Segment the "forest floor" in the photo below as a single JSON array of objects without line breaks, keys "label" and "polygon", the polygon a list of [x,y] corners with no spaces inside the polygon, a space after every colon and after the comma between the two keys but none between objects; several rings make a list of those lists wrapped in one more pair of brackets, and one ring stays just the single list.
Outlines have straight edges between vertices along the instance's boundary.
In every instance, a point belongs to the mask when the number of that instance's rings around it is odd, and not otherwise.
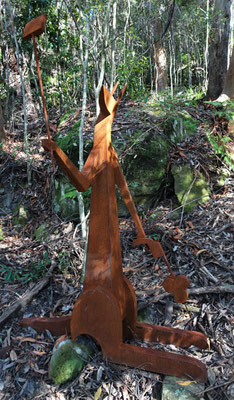
[{"label": "forest floor", "polygon": [[[74,304],[82,290],[80,281],[84,251],[84,242],[81,238],[80,226],[73,222],[63,220],[52,212],[51,162],[41,147],[40,142],[42,129],[40,121],[32,121],[29,126],[30,133],[30,150],[32,154],[32,183],[31,188],[24,184],[26,180],[26,156],[23,149],[23,125],[19,123],[13,133],[9,133],[0,155],[0,174],[2,182],[18,182],[12,188],[22,199],[22,203],[30,209],[30,217],[22,230],[17,230],[10,215],[1,213],[0,252],[0,322],[1,326],[0,341],[0,399],[51,399],[56,400],[73,399],[161,399],[163,375],[148,372],[103,361],[101,351],[97,351],[76,379],[59,387],[52,383],[48,376],[48,366],[56,339],[49,331],[39,334],[31,328],[24,328],[18,323],[23,317],[36,316],[67,315],[71,313]],[[233,200],[234,176],[230,175],[219,189],[214,184],[218,177],[217,171],[223,164],[214,153],[204,133],[202,122],[196,134],[173,149],[168,162],[182,163],[185,157],[195,160],[205,172],[211,188],[211,197],[207,202],[198,206],[189,214],[174,212],[172,201],[165,194],[156,206],[141,218],[147,235],[159,234],[165,251],[174,270],[186,274],[190,280],[189,299],[185,305],[174,303],[172,297],[163,290],[162,283],[167,273],[162,259],[155,260],[144,248],[134,248],[132,243],[136,236],[135,228],[130,218],[121,218],[119,222],[121,239],[124,273],[134,286],[138,301],[139,315],[152,323],[203,332],[210,339],[210,350],[200,350],[194,347],[185,350],[169,345],[156,344],[151,347],[196,357],[204,363],[208,370],[208,383],[198,398],[217,400],[232,399],[229,391],[233,388],[233,274],[233,213],[234,209]],[[139,118],[137,110],[127,122],[126,111],[135,104],[127,101],[120,108],[113,131],[113,135],[126,128],[127,124],[145,124]],[[35,230],[44,220],[48,228],[48,238],[45,242],[34,239]],[[196,111],[200,121],[211,118],[209,112],[202,108]],[[91,136],[93,128],[87,121],[85,132]],[[43,279],[44,286],[41,291],[35,292]],[[34,293],[30,303],[26,299],[28,293]],[[95,118],[90,110],[89,120],[94,122]],[[157,213],[157,218],[152,220],[151,215]],[[52,122],[56,127],[57,121],[55,116]]]}]

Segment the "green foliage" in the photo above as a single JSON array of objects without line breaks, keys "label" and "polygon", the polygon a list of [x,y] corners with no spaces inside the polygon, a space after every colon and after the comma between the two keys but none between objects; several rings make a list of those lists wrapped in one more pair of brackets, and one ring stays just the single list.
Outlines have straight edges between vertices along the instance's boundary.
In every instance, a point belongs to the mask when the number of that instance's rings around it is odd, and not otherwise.
[{"label": "green foliage", "polygon": [[[77,162],[78,160],[78,154],[79,136],[79,132],[80,120],[76,122],[75,122],[71,129],[69,131],[66,136],[64,134],[60,134],[57,138],[56,141],[59,147],[71,158],[73,162]],[[64,117],[64,122],[65,120],[65,115]]]},{"label": "green foliage", "polygon": [[206,133],[207,137],[215,152],[217,154],[223,159],[223,162],[233,169],[234,169],[234,164],[226,148],[225,147],[225,143],[231,141],[231,138],[227,136],[224,136],[220,138],[219,136],[214,136],[212,133],[212,132],[207,131]]},{"label": "green foliage", "polygon": [[20,282],[27,283],[31,281],[36,281],[38,280],[46,274],[47,268],[50,264],[51,263],[49,255],[47,252],[45,252],[42,259],[39,263],[33,262],[31,262],[29,267],[27,268],[18,269],[14,267],[7,265],[0,265],[0,274],[3,275],[5,281],[8,282],[14,282],[18,281]]},{"label": "green foliage", "polygon": [[14,268],[10,266],[4,265],[0,265],[0,274],[3,275],[5,281],[9,283],[10,282],[20,281],[21,280],[21,276],[19,272],[19,271]]},{"label": "green foliage", "polygon": [[57,263],[58,268],[62,271],[61,272],[65,273],[67,269],[67,268],[70,264],[70,261],[69,254],[65,252],[62,252],[58,254],[58,265]]},{"label": "green foliage", "polygon": [[77,198],[77,192],[76,188],[75,188],[68,183],[66,185],[65,183],[64,190],[64,194],[60,199],[61,201],[67,198],[73,199]]},{"label": "green foliage", "polygon": [[149,68],[149,58],[144,56],[140,57],[134,52],[130,53],[130,51],[125,62],[120,63],[117,67],[117,73],[118,79],[122,87],[127,81],[128,86],[127,87],[128,94],[131,98],[135,99],[140,100],[145,97],[148,90],[144,82],[142,77],[146,75]]},{"label": "green foliage", "polygon": [[[76,188],[69,183],[66,183],[64,187],[64,194],[60,199],[61,201],[66,199],[68,198],[72,199],[76,199],[77,197],[77,192]],[[86,210],[88,209],[90,204],[91,190],[92,190],[91,185],[86,192],[80,194],[82,194],[82,195]]]},{"label": "green foliage", "polygon": [[[225,135],[221,137],[222,136],[218,135],[214,136],[212,132],[207,131],[206,133],[207,137],[215,152],[216,153],[220,156],[227,165],[233,169],[234,169],[234,164],[232,159],[226,147],[225,148],[225,144],[232,140],[230,137]],[[225,118],[230,122],[234,121],[234,100],[227,100],[227,101],[220,103],[222,102],[214,101],[210,101],[204,102],[210,104],[217,108],[213,111],[215,115],[216,115],[220,118],[224,117]]]},{"label": "green foliage", "polygon": [[0,225],[0,240],[3,240],[4,237],[2,228]]},{"label": "green foliage", "polygon": [[75,108],[68,108],[64,113],[60,119],[59,124],[58,126],[60,127],[67,122],[68,122],[69,118],[70,117],[74,114],[77,109]]},{"label": "green foliage", "polygon": [[2,83],[0,83],[0,100],[4,100],[7,96],[7,90],[6,85],[5,85]]},{"label": "green foliage", "polygon": [[191,87],[188,91],[181,91],[177,93],[172,97],[168,91],[165,91],[156,98],[151,99],[147,107],[152,113],[158,117],[159,121],[158,123],[161,127],[166,135],[168,140],[173,144],[180,142],[186,137],[191,135],[195,133],[199,124],[199,121],[193,118],[189,113],[189,107],[194,106],[201,95],[201,92],[194,92]]},{"label": "green foliage", "polygon": [[220,118],[223,117],[227,119],[229,121],[234,121],[234,100],[226,100],[225,102],[211,101],[205,101],[205,103],[213,105],[215,107],[216,107],[214,111],[213,111],[215,115],[216,115]]},{"label": "green foliage", "polygon": [[[151,235],[148,235],[148,237],[154,240],[160,240],[161,237],[160,234],[155,233]],[[158,213],[151,214],[151,219],[153,219],[160,215],[159,211]]]}]

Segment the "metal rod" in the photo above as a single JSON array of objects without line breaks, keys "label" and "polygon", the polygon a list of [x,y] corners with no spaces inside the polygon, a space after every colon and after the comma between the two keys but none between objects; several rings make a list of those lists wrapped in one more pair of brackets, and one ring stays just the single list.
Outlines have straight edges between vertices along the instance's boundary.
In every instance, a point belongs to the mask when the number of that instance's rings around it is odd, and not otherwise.
[{"label": "metal rod", "polygon": [[[48,138],[49,143],[51,143],[51,137],[49,125],[47,110],[45,100],[43,86],[42,81],[40,68],[39,63],[38,54],[36,44],[35,36],[33,33],[32,37],[36,63],[37,67],[37,71],[38,75],[39,83],[41,94],[43,106],[43,110],[45,118],[46,127]],[[53,150],[51,148],[51,156],[53,168],[53,172],[55,173],[56,172],[54,158],[53,154]]]}]

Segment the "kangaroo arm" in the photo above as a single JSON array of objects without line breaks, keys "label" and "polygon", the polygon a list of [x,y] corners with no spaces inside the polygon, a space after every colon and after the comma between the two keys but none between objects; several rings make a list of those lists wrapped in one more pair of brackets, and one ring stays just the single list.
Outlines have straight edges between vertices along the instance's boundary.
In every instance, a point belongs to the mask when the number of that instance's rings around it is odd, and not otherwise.
[{"label": "kangaroo arm", "polygon": [[131,195],[126,181],[119,163],[115,170],[115,180],[118,187],[120,191],[122,197],[127,207],[136,226],[137,230],[137,239],[133,241],[134,246],[141,244],[146,244],[152,253],[154,258],[163,257],[168,267],[169,264],[167,260],[164,252],[158,240],[154,240],[146,237],[143,227],[140,220],[134,203]]},{"label": "kangaroo arm", "polygon": [[146,238],[146,236],[142,225],[138,215],[137,212],[136,208],[129,190],[128,186],[121,168],[119,164],[120,163],[118,163],[115,169],[115,181],[120,191],[122,197],[129,211],[137,229],[137,238]]},{"label": "kangaroo arm", "polygon": [[58,164],[64,172],[68,177],[71,182],[79,192],[83,192],[87,191],[87,190],[90,185],[90,180],[88,176],[87,170],[86,173],[84,173],[80,172],[77,168],[56,143],[47,139],[43,139],[42,144],[43,148],[47,151],[51,151],[52,149],[55,158]]}]

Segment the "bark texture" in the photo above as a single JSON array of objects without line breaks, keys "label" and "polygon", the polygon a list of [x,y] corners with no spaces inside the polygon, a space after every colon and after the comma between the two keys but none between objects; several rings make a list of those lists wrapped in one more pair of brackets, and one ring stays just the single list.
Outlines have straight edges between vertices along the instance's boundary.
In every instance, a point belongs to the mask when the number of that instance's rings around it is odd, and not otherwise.
[{"label": "bark texture", "polygon": [[3,112],[1,102],[1,98],[0,100],[0,143],[5,139],[5,135],[4,122]]},{"label": "bark texture", "polygon": [[230,61],[230,63],[228,71],[226,75],[223,92],[223,94],[227,95],[230,99],[234,99],[234,48],[232,51],[232,55]]},{"label": "bark texture", "polygon": [[208,81],[207,97],[211,99],[217,99],[223,90],[227,70],[228,50],[228,45],[230,29],[230,22],[231,6],[232,0],[215,0],[214,7],[213,24],[211,32],[209,51]]},{"label": "bark texture", "polygon": [[167,83],[167,63],[166,52],[163,46],[162,41],[162,33],[161,35],[162,28],[162,24],[160,19],[158,18],[156,21],[156,35],[157,39],[154,44],[153,49],[154,72],[154,80],[156,93],[166,89]]}]

